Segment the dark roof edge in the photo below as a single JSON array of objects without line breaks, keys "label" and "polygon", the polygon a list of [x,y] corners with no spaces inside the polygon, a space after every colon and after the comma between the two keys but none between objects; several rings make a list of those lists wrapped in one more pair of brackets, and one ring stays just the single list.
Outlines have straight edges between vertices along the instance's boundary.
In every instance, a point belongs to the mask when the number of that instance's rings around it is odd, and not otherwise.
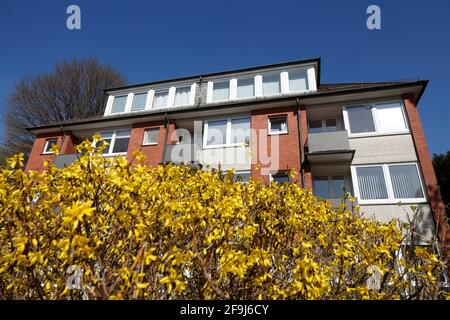
[{"label": "dark roof edge", "polygon": [[[243,106],[251,104],[260,104],[270,102],[293,100],[298,99],[303,100],[336,95],[340,95],[364,92],[382,91],[383,90],[422,85],[422,88],[416,100],[416,106],[428,83],[428,80],[421,80],[412,82],[389,84],[382,86],[367,88],[354,88],[337,91],[323,92],[317,92],[306,95],[298,95],[286,97],[281,97],[276,99],[264,100],[248,101],[232,104],[234,106]],[[141,113],[125,115],[125,116],[105,118],[104,117],[88,120],[81,119],[71,122],[29,127],[25,128],[28,131],[38,130],[42,129],[73,125],[85,123],[96,123],[110,120],[111,121],[116,121],[147,116],[170,114],[198,111],[213,109],[228,108],[230,104],[219,104],[221,105],[209,106],[205,106],[188,109],[179,109],[170,111],[164,110],[160,112],[150,113]]]},{"label": "dark roof edge", "polygon": [[217,76],[224,75],[232,73],[241,72],[246,72],[253,71],[266,68],[272,68],[288,66],[299,64],[316,63],[318,64],[317,73],[317,80],[318,86],[320,83],[320,70],[321,58],[313,58],[309,59],[299,60],[294,60],[280,63],[250,67],[223,71],[211,73],[197,75],[184,77],[161,80],[152,82],[142,83],[104,89],[104,92],[108,92],[122,90],[130,89],[134,88],[160,84],[173,82],[182,81],[200,78]]}]

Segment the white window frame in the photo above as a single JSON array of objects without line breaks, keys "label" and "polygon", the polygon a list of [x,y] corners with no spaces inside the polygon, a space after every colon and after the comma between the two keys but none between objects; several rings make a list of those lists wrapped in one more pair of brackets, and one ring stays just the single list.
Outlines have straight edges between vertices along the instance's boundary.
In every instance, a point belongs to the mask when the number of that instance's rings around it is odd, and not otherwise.
[{"label": "white window frame", "polygon": [[[344,177],[344,186],[348,189],[345,191],[351,194],[352,194],[351,186],[350,184],[350,180],[348,174],[341,174],[338,173],[334,174],[320,174],[314,175],[312,176],[313,190],[313,194],[314,192],[314,178],[319,177],[325,177],[327,178],[328,186],[328,190],[329,194],[334,193],[333,187],[332,178],[336,176],[340,176]],[[324,198],[329,200],[334,199],[341,199],[339,198]],[[341,191],[343,190],[338,190]]]},{"label": "white window frame", "polygon": [[131,141],[131,128],[124,128],[120,129],[112,130],[107,130],[96,133],[101,136],[103,134],[107,133],[112,132],[111,141],[111,142],[108,147],[108,153],[101,154],[105,157],[110,157],[120,155],[122,156],[127,155],[127,152],[123,152],[115,153],[111,152],[114,148],[116,137],[118,131],[123,131],[130,130],[130,135],[128,136],[123,136],[119,138],[130,138]]},{"label": "white window frame", "polygon": [[54,152],[50,149],[48,152],[47,149],[49,145],[49,141],[52,140],[56,140],[56,146],[58,143],[58,138],[47,138],[45,142],[44,147],[42,153],[43,154],[54,154]]},{"label": "white window frame", "polygon": [[158,141],[154,143],[146,143],[146,136],[147,132],[152,131],[157,131],[158,133],[158,138],[159,140],[159,135],[161,132],[161,128],[159,127],[156,127],[152,128],[148,128],[144,129],[144,133],[142,145],[145,146],[147,146],[158,145]]},{"label": "white window frame", "polygon": [[[227,79],[216,79],[213,81],[209,81],[207,91],[212,91],[208,94],[208,92],[207,93],[207,101],[213,103],[218,103],[231,100],[235,100],[233,99],[231,99],[231,94],[232,80],[234,80],[229,78]],[[225,83],[228,82],[228,98],[219,100],[213,100],[214,92],[214,84],[219,83]]]},{"label": "white window frame", "polygon": [[[251,178],[251,170],[236,170],[234,174],[233,179],[235,179],[235,176],[239,175],[248,174],[249,174],[249,181]],[[247,183],[249,182],[241,181],[235,181],[238,182],[243,183]]]},{"label": "white window frame", "polygon": [[[289,133],[288,118],[287,114],[280,114],[282,115],[277,115],[269,116],[268,119],[268,135],[278,135],[287,134]],[[271,123],[271,119],[279,119],[281,118],[285,118],[286,122],[286,130],[284,131],[280,131],[272,132]]]},{"label": "white window frame", "polygon": [[[129,112],[131,113],[142,112],[147,110],[148,102],[150,94],[150,91],[140,91],[132,93],[131,94],[130,100],[131,98],[130,104],[130,108]],[[140,110],[136,110],[134,111],[132,110],[132,106],[134,101],[135,95],[139,95],[137,94],[146,94],[146,100],[144,105],[144,109]]]},{"label": "white window frame", "polygon": [[[355,137],[380,136],[386,135],[390,135],[403,134],[410,133],[409,125],[404,105],[402,100],[397,99],[395,100],[379,101],[371,103],[359,103],[348,105],[343,107],[343,115],[345,130],[347,131],[350,138]],[[388,104],[390,103],[399,103],[402,112],[403,118],[405,125],[405,130],[386,132],[380,132],[378,126],[379,128],[379,119],[377,113],[377,105]],[[370,107],[372,115],[374,127],[374,132],[356,133],[352,133],[347,110],[347,109],[354,107]]]},{"label": "white window frame", "polygon": [[[404,162],[402,163],[390,163],[376,164],[358,165],[354,165],[350,166],[355,197],[357,197],[359,204],[392,204],[405,203],[403,204],[428,203],[427,197],[426,190],[423,182],[421,173],[417,162]],[[424,197],[420,198],[409,198],[405,199],[401,198],[395,198],[394,195],[392,181],[389,170],[389,166],[400,166],[403,165],[415,165]],[[359,187],[356,170],[359,167],[382,167],[384,176],[385,183],[387,191],[388,197],[387,199],[373,199],[365,200],[361,199]]]},{"label": "white window frame", "polygon": [[[218,148],[233,147],[246,146],[246,143],[231,143],[232,120],[245,119],[249,119],[250,126],[250,130],[249,134],[251,134],[251,117],[252,116],[249,115],[245,116],[240,116],[224,118],[217,118],[205,120],[204,128],[203,141],[203,149],[211,149]],[[209,145],[207,143],[208,132],[209,122],[215,121],[219,121],[221,120],[226,120],[227,122],[226,135],[225,140],[225,144]]]}]

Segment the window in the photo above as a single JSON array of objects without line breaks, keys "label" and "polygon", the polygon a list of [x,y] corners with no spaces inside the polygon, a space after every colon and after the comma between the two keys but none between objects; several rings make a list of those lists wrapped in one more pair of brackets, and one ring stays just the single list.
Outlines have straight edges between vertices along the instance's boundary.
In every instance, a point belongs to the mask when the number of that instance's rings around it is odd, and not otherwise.
[{"label": "window", "polygon": [[320,197],[326,199],[337,199],[341,198],[343,194],[347,191],[346,188],[345,176],[341,175],[334,176],[321,176],[313,178],[313,192],[315,196]]},{"label": "window", "polygon": [[151,128],[153,129],[149,129],[145,130],[144,135],[144,139],[143,144],[146,145],[154,145],[158,144],[158,140],[160,129],[158,128]]},{"label": "window", "polygon": [[348,108],[347,111],[350,127],[350,133],[357,133],[374,132],[375,130],[372,112],[371,107],[365,106],[356,107]]},{"label": "window", "polygon": [[249,78],[245,79],[238,79],[237,82],[237,98],[244,98],[253,97],[254,95],[254,78]]},{"label": "window", "polygon": [[249,171],[236,171],[234,175],[234,181],[244,183],[248,183],[251,177],[251,172]]},{"label": "window", "polygon": [[292,92],[297,92],[304,91],[308,90],[307,73],[306,69],[302,71],[295,71],[289,72],[289,91]]},{"label": "window", "polygon": [[403,132],[408,130],[406,121],[403,110],[402,104],[398,102],[392,103],[383,103],[363,106],[349,107],[345,109],[344,115],[347,119],[347,123],[346,125],[351,134],[380,133],[388,133]]},{"label": "window", "polygon": [[287,116],[276,116],[278,117],[269,118],[269,134],[281,134],[288,133],[287,120]]},{"label": "window", "polygon": [[248,144],[250,140],[250,123],[249,118],[239,118],[237,119],[232,119],[231,122],[231,143],[234,144]]},{"label": "window", "polygon": [[215,120],[210,120],[205,123],[204,142],[204,147],[211,146],[236,146],[245,144],[249,142],[250,138],[250,117],[240,117],[238,118],[234,118]]},{"label": "window", "polygon": [[138,93],[134,95],[131,108],[131,111],[141,111],[145,109],[147,97],[147,93],[146,92],[144,93]]},{"label": "window", "polygon": [[129,139],[130,141],[131,130],[121,130],[117,131],[105,132],[100,133],[103,141],[110,144],[103,150],[103,154],[107,155],[126,154],[128,149]]},{"label": "window", "polygon": [[53,154],[54,152],[52,150],[53,145],[57,145],[57,141],[59,141],[55,138],[51,139],[47,139],[45,142],[44,148],[42,153],[45,154]]},{"label": "window", "polygon": [[280,74],[275,74],[271,75],[263,75],[263,86],[262,91],[263,89],[263,95],[267,95],[278,94],[280,93]]},{"label": "window", "polygon": [[416,163],[409,163],[407,164],[388,164],[368,166],[358,166],[353,169],[356,176],[356,183],[358,191],[358,196],[362,203],[379,202],[389,202],[393,203],[401,201],[406,202],[422,202],[426,201],[417,165]]},{"label": "window", "polygon": [[168,99],[169,91],[167,90],[161,90],[163,91],[159,91],[155,92],[153,100],[153,104],[152,108],[164,108],[168,106]]},{"label": "window", "polygon": [[289,173],[283,172],[278,172],[276,173],[271,175],[271,182],[275,182],[280,184],[284,183],[288,183],[290,182],[290,178],[288,174]]},{"label": "window", "polygon": [[126,102],[127,100],[127,96],[125,95],[121,96],[118,96],[114,97],[113,102],[111,109],[111,114],[117,113],[121,113],[125,111]]},{"label": "window", "polygon": [[215,82],[213,83],[213,87],[212,100],[215,101],[228,100],[229,98],[229,86],[230,82],[228,81],[224,81],[222,82]]},{"label": "window", "polygon": [[313,120],[309,121],[309,133],[334,132],[338,130],[338,123],[337,119],[326,119],[324,120]]},{"label": "window", "polygon": [[191,88],[190,86],[188,87],[180,87],[176,88],[175,95],[175,100],[174,104],[175,106],[188,105],[190,104],[190,98]]}]

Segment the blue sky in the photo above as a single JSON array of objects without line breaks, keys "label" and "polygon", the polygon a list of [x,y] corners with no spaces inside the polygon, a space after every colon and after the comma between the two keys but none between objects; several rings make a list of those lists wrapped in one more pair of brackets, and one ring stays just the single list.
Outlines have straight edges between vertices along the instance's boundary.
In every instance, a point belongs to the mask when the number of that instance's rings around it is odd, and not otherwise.
[{"label": "blue sky", "polygon": [[[132,0],[46,1],[0,0],[0,117],[4,110],[4,101],[17,81],[22,77],[51,71],[55,63],[72,58],[96,57],[102,62],[111,64],[125,75],[130,83],[148,82],[156,80],[314,57],[322,57],[321,82],[354,82],[399,80],[417,78],[431,80],[428,88],[420,103],[419,108],[431,154],[450,151],[450,83],[449,79],[450,63],[450,0],[422,1],[383,1],[379,0],[313,1],[244,1],[142,1]],[[371,3],[381,7],[382,30],[368,30],[366,26],[366,9]],[[72,3],[81,7],[81,30],[69,31],[66,27],[66,9]],[[0,127],[0,138],[4,131]]]}]

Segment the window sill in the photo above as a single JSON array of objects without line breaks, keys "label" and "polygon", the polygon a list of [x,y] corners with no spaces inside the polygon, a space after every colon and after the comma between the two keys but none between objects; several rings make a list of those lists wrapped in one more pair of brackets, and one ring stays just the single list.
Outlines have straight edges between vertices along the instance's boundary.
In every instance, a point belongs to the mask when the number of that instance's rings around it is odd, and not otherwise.
[{"label": "window sill", "polygon": [[287,135],[288,133],[288,131],[284,132],[269,132],[268,134],[269,136],[274,135]]},{"label": "window sill", "polygon": [[429,202],[425,199],[412,199],[392,200],[387,199],[379,200],[359,200],[358,198],[357,203],[359,205],[404,205],[419,204],[427,203]]},{"label": "window sill", "polygon": [[149,143],[147,144],[142,144],[141,147],[150,146],[155,146],[159,144],[157,143]]},{"label": "window sill", "polygon": [[348,136],[351,140],[351,138],[356,138],[375,137],[387,136],[404,135],[412,133],[409,131],[399,131],[397,132],[392,132],[374,133],[366,133],[350,134],[350,132]]},{"label": "window sill", "polygon": [[103,154],[102,153],[103,157],[107,158],[111,158],[117,156],[126,156],[127,154],[127,152],[125,152],[123,153],[106,154]]},{"label": "window sill", "polygon": [[234,148],[239,147],[250,147],[249,145],[243,144],[235,144],[231,145],[217,145],[203,146],[203,150],[214,149]]}]

